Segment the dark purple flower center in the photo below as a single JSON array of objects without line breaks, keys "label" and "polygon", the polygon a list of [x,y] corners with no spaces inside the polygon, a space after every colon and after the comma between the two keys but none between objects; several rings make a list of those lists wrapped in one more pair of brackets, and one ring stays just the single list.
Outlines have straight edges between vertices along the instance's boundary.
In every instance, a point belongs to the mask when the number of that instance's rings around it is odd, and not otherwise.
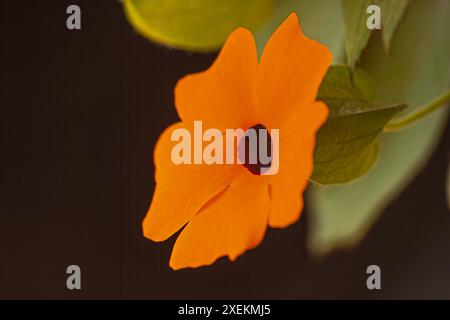
[{"label": "dark purple flower center", "polygon": [[261,124],[256,124],[256,125],[248,129],[239,142],[238,147],[238,159],[242,162],[244,167],[250,171],[253,175],[260,175],[269,170],[271,166],[272,158],[272,143],[270,134],[266,127]]}]

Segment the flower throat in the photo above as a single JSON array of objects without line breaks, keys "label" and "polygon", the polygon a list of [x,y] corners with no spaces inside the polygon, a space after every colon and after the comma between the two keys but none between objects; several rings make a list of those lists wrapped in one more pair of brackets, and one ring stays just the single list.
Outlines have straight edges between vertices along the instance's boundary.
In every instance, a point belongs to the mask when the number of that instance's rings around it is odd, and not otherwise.
[{"label": "flower throat", "polygon": [[238,149],[238,156],[243,166],[253,174],[256,175],[260,175],[269,170],[272,163],[272,140],[268,130],[263,124],[257,124],[246,131],[246,133],[239,142]]}]

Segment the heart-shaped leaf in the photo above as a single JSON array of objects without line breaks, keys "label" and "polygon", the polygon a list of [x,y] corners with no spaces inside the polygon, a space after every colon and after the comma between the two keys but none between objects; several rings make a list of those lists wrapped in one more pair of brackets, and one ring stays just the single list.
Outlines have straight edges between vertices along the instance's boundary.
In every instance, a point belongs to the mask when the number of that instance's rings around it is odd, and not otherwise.
[{"label": "heart-shaped leaf", "polygon": [[376,139],[391,118],[406,107],[406,105],[385,105],[375,104],[375,89],[373,81],[366,72],[359,68],[352,72],[348,66],[332,66],[328,71],[319,91],[317,99],[323,101],[328,105],[330,112],[327,122],[318,132],[314,160],[315,167],[311,180],[320,184],[335,184],[349,182],[365,174],[372,166],[378,156],[378,144]]},{"label": "heart-shaped leaf", "polygon": [[253,31],[257,30],[266,20],[270,16],[272,0],[229,0],[225,1],[203,0],[124,0],[124,7],[128,20],[139,33],[152,40],[171,47],[199,51],[208,51],[218,49],[224,42],[229,34],[236,28],[240,26],[246,27]]}]

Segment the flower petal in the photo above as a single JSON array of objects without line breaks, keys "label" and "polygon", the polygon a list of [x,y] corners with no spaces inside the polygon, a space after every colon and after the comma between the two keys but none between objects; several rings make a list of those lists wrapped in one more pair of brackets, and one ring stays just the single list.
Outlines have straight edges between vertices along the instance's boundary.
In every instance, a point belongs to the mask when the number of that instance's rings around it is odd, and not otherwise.
[{"label": "flower petal", "polygon": [[257,176],[253,176],[247,172],[243,172],[221,196],[214,202],[200,211],[181,233],[176,242],[171,256],[170,265],[174,270],[187,267],[197,267],[211,264],[221,257],[227,255],[232,261],[247,250],[255,247],[262,241],[267,225],[270,203],[267,184],[261,183]]},{"label": "flower petal", "polygon": [[301,181],[304,183],[301,183],[294,178],[286,175],[278,175],[272,182],[270,186],[271,194],[271,209],[269,219],[269,226],[273,228],[284,228],[295,222],[300,218],[303,207],[303,198],[302,194],[308,181]]},{"label": "flower petal", "polygon": [[260,59],[257,87],[257,94],[259,101],[260,114],[264,120],[264,124],[272,128],[276,127],[297,108],[312,103],[315,99],[321,82],[332,60],[332,54],[326,47],[306,37],[302,32],[296,15],[292,13],[275,32],[268,41]]},{"label": "flower petal", "polygon": [[279,135],[280,141],[279,143],[280,163],[278,175],[287,175],[298,180],[300,185],[302,180],[308,179],[312,172],[313,168],[313,157],[316,140],[316,133],[326,120],[328,115],[328,108],[323,102],[317,101],[308,106],[298,110],[281,126]]},{"label": "flower petal", "polygon": [[192,131],[192,127],[180,122],[167,128],[160,137],[156,145],[154,158],[155,166],[155,177],[156,183],[155,190],[150,208],[143,222],[143,230],[145,237],[155,241],[163,241],[179,230],[184,225],[197,213],[204,204],[231,184],[236,170],[236,166],[230,165],[185,164],[181,165],[175,165],[171,159],[171,154],[172,146],[178,142],[171,142],[171,133],[178,128],[185,128]]},{"label": "flower petal", "polygon": [[298,110],[292,117],[288,119],[280,129],[280,162],[279,171],[275,176],[270,176],[271,194],[271,198],[272,202],[269,223],[270,227],[284,227],[297,221],[303,208],[303,203],[302,194],[307,185],[310,176],[313,170],[313,156],[317,131],[326,120],[328,113],[328,107],[322,102],[317,101],[308,106]]},{"label": "flower petal", "polygon": [[175,104],[180,118],[185,122],[191,122],[195,120],[202,120],[205,127],[212,127],[220,129],[229,128],[243,128],[250,125],[255,117],[255,87],[257,72],[257,53],[254,39],[250,31],[243,28],[239,28],[231,33],[219,55],[213,65],[206,71],[186,76],[179,81],[175,89]]}]

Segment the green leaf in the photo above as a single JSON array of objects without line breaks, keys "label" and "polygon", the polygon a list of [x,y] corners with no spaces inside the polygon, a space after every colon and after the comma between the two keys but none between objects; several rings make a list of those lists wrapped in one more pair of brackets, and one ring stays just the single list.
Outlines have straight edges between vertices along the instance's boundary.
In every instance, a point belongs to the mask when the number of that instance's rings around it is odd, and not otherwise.
[{"label": "green leaf", "polygon": [[330,112],[328,120],[318,133],[314,157],[315,168],[311,180],[320,184],[335,184],[349,182],[365,174],[372,166],[378,156],[378,144],[376,140],[386,124],[393,116],[405,108],[405,105],[382,105],[374,103],[375,95],[375,90],[373,81],[366,72],[357,67],[353,73],[347,66],[332,66],[328,71],[319,91],[317,99],[323,101],[328,105]]},{"label": "green leaf", "polygon": [[229,0],[225,1],[205,0],[124,0],[124,7],[127,18],[134,28],[145,37],[168,46],[189,50],[206,51],[217,49],[223,44],[230,32],[240,26],[246,27],[253,31],[257,30],[266,20],[270,16],[272,0]]},{"label": "green leaf", "polygon": [[375,3],[379,5],[381,10],[382,16],[382,26],[383,40],[385,48],[390,52],[390,47],[393,36],[396,29],[398,25],[405,13],[410,4],[411,4],[411,0],[394,0],[396,1],[388,0],[375,0]]},{"label": "green leaf", "polygon": [[347,183],[360,177],[367,173],[374,164],[379,152],[379,145],[378,140],[374,140],[360,150],[347,156],[323,162],[316,165],[313,176],[311,177],[311,181],[324,185]]},{"label": "green leaf", "polygon": [[347,55],[348,65],[354,67],[359,59],[362,51],[366,46],[372,32],[366,26],[366,21],[368,17],[366,10],[372,4],[372,0],[342,0],[343,9],[346,26],[346,35],[345,46]]},{"label": "green leaf", "polygon": [[[323,254],[340,247],[350,247],[359,242],[389,203],[399,195],[414,178],[420,169],[426,164],[442,134],[448,118],[448,110],[443,109],[436,112],[416,125],[396,133],[382,134],[380,142],[381,152],[378,160],[370,172],[364,177],[350,184],[339,186],[322,187],[314,186],[309,190],[307,200],[309,220],[308,244],[313,253]],[[406,101],[412,109],[420,106],[433,99],[447,89],[450,84],[450,41],[450,2],[446,0],[417,0],[412,2],[408,14],[397,30],[396,41],[392,43],[391,54],[386,54],[379,36],[370,43],[366,54],[362,58],[362,66],[376,79],[378,96],[382,98],[381,102],[392,101]]]}]

